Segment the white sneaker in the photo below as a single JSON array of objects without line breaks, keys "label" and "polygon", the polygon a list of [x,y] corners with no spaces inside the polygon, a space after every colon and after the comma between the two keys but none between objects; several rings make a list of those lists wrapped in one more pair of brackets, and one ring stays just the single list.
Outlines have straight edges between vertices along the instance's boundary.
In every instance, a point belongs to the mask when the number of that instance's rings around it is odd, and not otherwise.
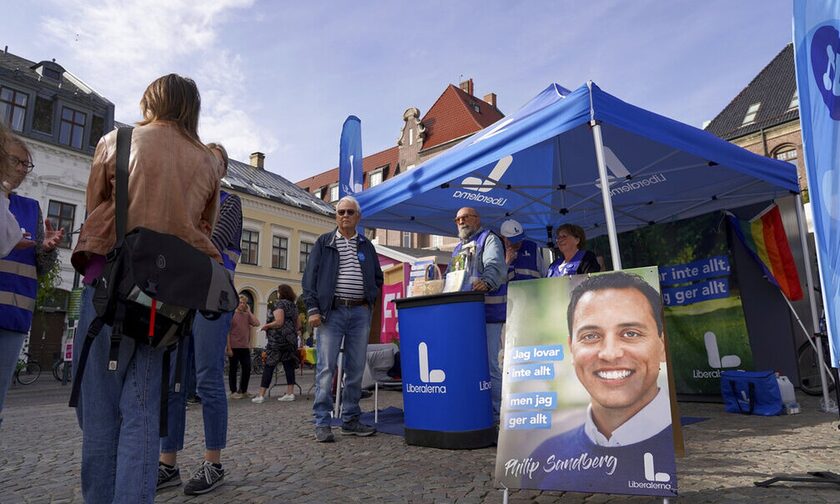
[{"label": "white sneaker", "polygon": [[278,401],[283,402],[290,402],[295,400],[296,396],[293,394],[286,394],[279,398],[278,397]]},{"label": "white sneaker", "polygon": [[257,395],[251,399],[251,402],[259,404],[265,402],[265,398],[266,397]]},{"label": "white sneaker", "polygon": [[230,396],[231,399],[242,399],[244,395],[238,392],[232,392]]}]

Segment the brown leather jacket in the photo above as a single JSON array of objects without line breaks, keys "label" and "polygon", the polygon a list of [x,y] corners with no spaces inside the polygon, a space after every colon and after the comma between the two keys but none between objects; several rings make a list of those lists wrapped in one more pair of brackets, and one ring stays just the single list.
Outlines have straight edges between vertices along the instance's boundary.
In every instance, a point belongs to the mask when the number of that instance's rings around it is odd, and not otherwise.
[{"label": "brown leather jacket", "polygon": [[[211,230],[218,218],[221,166],[210,151],[188,140],[171,123],[160,121],[144,126],[135,127],[132,136],[129,170],[129,200],[127,230],[140,227],[177,236],[220,262],[221,256],[202,227],[209,224]],[[77,271],[84,274],[90,254],[106,255],[116,243],[115,220],[116,130],[104,136],[98,143],[93,159],[86,195],[87,216],[71,259],[73,265]]]}]

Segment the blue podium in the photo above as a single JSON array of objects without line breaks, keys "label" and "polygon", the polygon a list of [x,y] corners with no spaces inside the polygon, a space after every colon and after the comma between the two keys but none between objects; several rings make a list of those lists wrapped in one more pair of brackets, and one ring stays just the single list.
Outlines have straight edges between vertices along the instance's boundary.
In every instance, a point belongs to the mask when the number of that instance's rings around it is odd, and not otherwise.
[{"label": "blue podium", "polygon": [[398,309],[405,420],[405,439],[407,444],[448,449],[472,449],[490,446],[496,442],[496,429],[493,421],[485,326],[484,294],[475,292],[455,292],[394,300]]}]

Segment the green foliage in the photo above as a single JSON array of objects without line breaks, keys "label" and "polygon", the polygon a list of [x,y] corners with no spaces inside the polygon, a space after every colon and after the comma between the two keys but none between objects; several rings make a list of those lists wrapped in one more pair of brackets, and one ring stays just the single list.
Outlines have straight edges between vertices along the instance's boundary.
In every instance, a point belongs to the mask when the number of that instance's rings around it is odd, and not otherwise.
[{"label": "green foliage", "polygon": [[55,306],[54,296],[56,288],[60,281],[60,263],[56,261],[49,270],[38,276],[38,287],[36,299],[36,310],[42,309],[46,306]]}]

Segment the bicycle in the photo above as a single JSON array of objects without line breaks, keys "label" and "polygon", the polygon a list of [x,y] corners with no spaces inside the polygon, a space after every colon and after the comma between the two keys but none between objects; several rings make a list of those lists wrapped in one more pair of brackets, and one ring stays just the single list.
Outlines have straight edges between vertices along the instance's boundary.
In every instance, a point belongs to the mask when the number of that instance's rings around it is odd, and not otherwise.
[{"label": "bicycle", "polygon": [[61,382],[64,382],[66,372],[66,379],[68,382],[72,380],[72,362],[60,359],[55,361],[52,367],[52,373],[55,379]]},{"label": "bicycle", "polygon": [[262,356],[264,349],[258,347],[253,349],[252,354],[252,373],[255,375],[262,375],[264,367],[264,360]]},{"label": "bicycle", "polygon": [[[822,390],[819,366],[816,349],[812,345],[810,341],[806,341],[798,348],[797,355],[797,360],[800,376],[800,387],[803,392],[812,396],[818,396],[822,395]],[[823,356],[822,362],[827,363],[831,363],[828,336],[824,333],[817,333],[814,338],[819,338],[822,344]],[[829,392],[834,391],[835,385],[834,378],[830,370],[826,370],[826,375],[828,378],[828,386]]]},{"label": "bicycle", "polygon": [[15,381],[22,385],[28,385],[34,383],[39,377],[41,372],[41,368],[39,363],[30,357],[28,353],[25,354],[25,359],[19,359],[14,374]]}]

